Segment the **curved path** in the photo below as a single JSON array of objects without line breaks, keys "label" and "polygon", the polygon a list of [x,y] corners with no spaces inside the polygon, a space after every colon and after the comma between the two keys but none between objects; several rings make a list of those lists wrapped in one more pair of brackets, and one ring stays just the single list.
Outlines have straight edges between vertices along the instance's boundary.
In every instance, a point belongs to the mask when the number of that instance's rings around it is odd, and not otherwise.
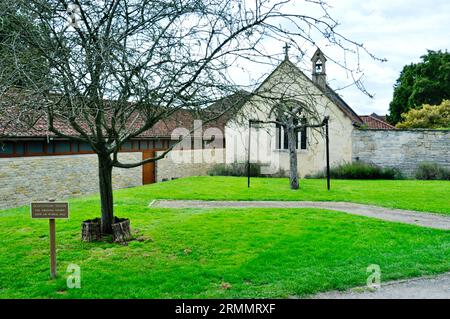
[{"label": "curved path", "polygon": [[385,284],[382,283],[380,289],[370,289],[366,287],[357,287],[343,292],[337,291],[333,291],[321,293],[308,297],[314,299],[450,299],[450,273],[446,273],[435,277],[426,277],[404,280],[389,282]]},{"label": "curved path", "polygon": [[321,202],[299,201],[212,201],[190,200],[155,200],[149,204],[150,207],[171,208],[204,208],[208,209],[213,208],[314,208],[332,210],[357,215],[365,216],[393,222],[398,222],[439,229],[450,230],[450,217],[433,213],[387,208],[376,206],[352,203],[344,202]]}]

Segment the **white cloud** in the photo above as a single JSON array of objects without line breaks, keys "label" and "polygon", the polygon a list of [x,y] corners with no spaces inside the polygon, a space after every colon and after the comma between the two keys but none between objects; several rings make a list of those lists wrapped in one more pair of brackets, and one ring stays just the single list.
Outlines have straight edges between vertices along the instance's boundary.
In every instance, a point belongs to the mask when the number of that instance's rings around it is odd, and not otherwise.
[{"label": "white cloud", "polygon": [[[446,0],[427,1],[411,0],[394,1],[390,0],[370,1],[346,0],[333,0],[328,2],[334,7],[329,11],[341,24],[340,31],[352,39],[363,42],[369,50],[377,56],[388,59],[387,63],[379,63],[365,57],[361,62],[365,77],[365,85],[368,91],[375,94],[375,99],[370,99],[359,93],[357,89],[353,87],[340,92],[349,104],[360,114],[374,112],[386,114],[393,94],[393,86],[404,65],[419,61],[421,56],[425,54],[427,49],[437,50],[450,48],[450,2]],[[345,81],[345,75],[336,68],[330,68],[339,74],[328,74],[338,80]]]},{"label": "white cloud", "polygon": [[[369,114],[373,112],[387,114],[393,91],[393,86],[404,65],[419,61],[421,56],[427,53],[427,49],[436,50],[443,50],[450,49],[450,0],[368,0],[364,1],[356,0],[328,0],[330,15],[340,23],[336,30],[348,38],[364,45],[371,53],[380,58],[385,58],[389,61],[382,63],[373,59],[361,52],[360,66],[362,70],[364,85],[368,92],[374,95],[373,100],[354,86],[338,91],[348,103],[359,114]],[[230,72],[232,77],[245,82],[248,77],[255,79],[267,74],[272,71],[274,67],[253,64],[243,61],[241,65],[243,69],[237,68]],[[329,60],[327,67],[327,73],[330,86],[337,88],[346,87],[352,80],[351,74]],[[317,45],[332,59],[344,64],[343,50],[336,47],[329,46],[325,39],[317,39]],[[293,0],[289,6],[289,11],[301,14],[314,14],[321,13],[303,1]],[[300,43],[309,56],[298,62],[298,66],[309,76],[311,66],[310,57],[316,50],[304,41]],[[283,43],[272,40],[264,44],[268,53],[272,54],[279,59],[283,57]],[[350,68],[356,69],[357,59],[349,54],[345,58]],[[291,55],[296,54],[291,49]]]}]

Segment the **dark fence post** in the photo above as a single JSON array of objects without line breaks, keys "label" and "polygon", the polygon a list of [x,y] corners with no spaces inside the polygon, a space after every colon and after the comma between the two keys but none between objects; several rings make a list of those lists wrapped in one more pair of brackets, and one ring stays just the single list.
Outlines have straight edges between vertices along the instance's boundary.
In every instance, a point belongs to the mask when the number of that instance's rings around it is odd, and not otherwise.
[{"label": "dark fence post", "polygon": [[325,121],[326,139],[326,151],[327,177],[327,189],[330,190],[330,165],[329,146],[329,117],[326,117],[324,121]]},{"label": "dark fence post", "polygon": [[251,141],[251,126],[252,120],[249,120],[249,130],[248,147],[247,165],[248,188],[250,188],[250,163]]}]

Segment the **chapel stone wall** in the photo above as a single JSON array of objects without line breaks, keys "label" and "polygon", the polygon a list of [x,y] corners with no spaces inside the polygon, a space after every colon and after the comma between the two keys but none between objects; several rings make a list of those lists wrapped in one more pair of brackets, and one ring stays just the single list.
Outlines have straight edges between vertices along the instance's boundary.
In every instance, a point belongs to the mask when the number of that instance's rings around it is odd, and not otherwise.
[{"label": "chapel stone wall", "polygon": [[375,164],[384,167],[395,167],[400,169],[406,176],[413,177],[418,165],[423,162],[434,162],[445,167],[450,168],[450,130],[362,130],[354,129],[352,136],[352,159]]}]

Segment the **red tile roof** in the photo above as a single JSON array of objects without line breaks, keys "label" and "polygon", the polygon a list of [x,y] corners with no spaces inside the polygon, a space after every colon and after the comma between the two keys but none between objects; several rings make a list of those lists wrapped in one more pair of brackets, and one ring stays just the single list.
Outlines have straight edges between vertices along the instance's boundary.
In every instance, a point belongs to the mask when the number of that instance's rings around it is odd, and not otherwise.
[{"label": "red tile roof", "polygon": [[[30,121],[34,124],[30,127],[23,124],[13,119],[19,117],[19,113],[18,109],[9,107],[9,116],[0,116],[0,137],[5,138],[21,138],[31,137],[35,138],[40,137],[55,136],[55,134],[48,131],[47,119],[44,114],[34,114],[36,120]],[[249,93],[245,92],[238,92],[222,99],[210,105],[204,115],[209,119],[218,117],[218,118],[203,125],[203,129],[211,127],[219,128],[223,132],[226,123],[245,102]],[[152,128],[139,135],[138,138],[170,138],[174,129],[179,128],[193,129],[195,119],[201,118],[192,111],[185,109],[179,109],[166,119],[158,121]],[[78,136],[79,134],[65,121],[55,119],[54,126],[57,130],[66,135],[71,136]],[[79,125],[87,132],[89,131],[88,126],[80,121]],[[142,120],[132,124],[137,128],[142,127],[143,123]],[[232,107],[230,111],[222,115],[223,111]]]},{"label": "red tile roof", "polygon": [[366,126],[370,129],[382,129],[389,130],[396,129],[395,127],[386,122],[387,121],[381,120],[384,118],[385,120],[385,116],[379,116],[375,114],[371,114],[373,115],[361,115],[359,116],[363,121]]}]

